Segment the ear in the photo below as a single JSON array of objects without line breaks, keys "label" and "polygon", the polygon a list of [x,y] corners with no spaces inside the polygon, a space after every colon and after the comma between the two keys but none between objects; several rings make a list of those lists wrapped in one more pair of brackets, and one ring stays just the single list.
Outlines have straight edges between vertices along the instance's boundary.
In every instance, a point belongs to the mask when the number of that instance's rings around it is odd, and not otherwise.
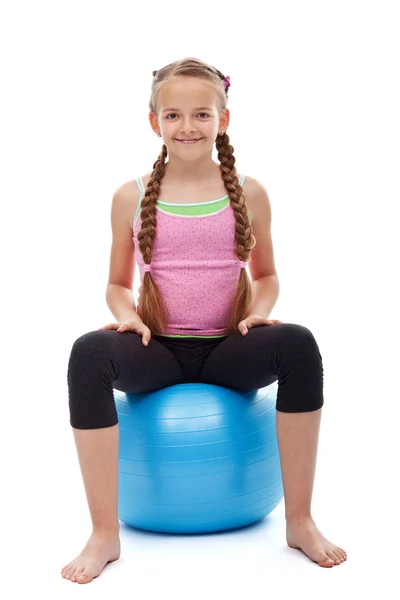
[{"label": "ear", "polygon": [[219,129],[226,131],[229,125],[230,119],[230,113],[229,109],[225,109],[224,113],[220,119],[220,122]]},{"label": "ear", "polygon": [[149,115],[149,119],[151,126],[153,130],[157,135],[160,134],[160,130],[158,120],[156,115],[151,111],[150,111]]}]

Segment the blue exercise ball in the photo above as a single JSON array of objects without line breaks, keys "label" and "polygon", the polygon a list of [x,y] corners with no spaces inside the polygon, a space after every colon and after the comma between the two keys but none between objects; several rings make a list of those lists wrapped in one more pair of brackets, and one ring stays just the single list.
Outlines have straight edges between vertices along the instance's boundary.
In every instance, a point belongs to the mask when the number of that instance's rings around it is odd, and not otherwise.
[{"label": "blue exercise ball", "polygon": [[120,432],[118,517],[121,521],[135,528],[154,532],[175,533],[203,533],[235,529],[263,520],[283,499],[283,490],[276,432],[276,405],[277,383],[258,390],[240,391],[209,384],[189,383],[170,386],[157,391],[133,394],[114,390]]}]

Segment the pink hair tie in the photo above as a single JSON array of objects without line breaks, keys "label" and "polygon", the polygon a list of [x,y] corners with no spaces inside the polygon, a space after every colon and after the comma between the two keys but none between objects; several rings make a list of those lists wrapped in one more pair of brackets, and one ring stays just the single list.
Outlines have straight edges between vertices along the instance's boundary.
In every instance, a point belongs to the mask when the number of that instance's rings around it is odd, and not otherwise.
[{"label": "pink hair tie", "polygon": [[240,261],[240,267],[242,268],[246,268],[247,264],[247,262],[245,261]]},{"label": "pink hair tie", "polygon": [[149,272],[151,269],[151,264],[144,264],[143,266],[144,272]]},{"label": "pink hair tie", "polygon": [[231,84],[230,83],[230,76],[226,76],[223,81],[224,87],[225,89],[229,88]]}]

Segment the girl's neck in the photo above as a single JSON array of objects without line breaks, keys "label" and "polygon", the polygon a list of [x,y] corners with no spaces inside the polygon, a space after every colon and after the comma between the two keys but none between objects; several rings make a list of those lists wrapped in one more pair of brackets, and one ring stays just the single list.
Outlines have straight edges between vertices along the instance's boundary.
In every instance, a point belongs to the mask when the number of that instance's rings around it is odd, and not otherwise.
[{"label": "girl's neck", "polygon": [[171,182],[179,180],[180,184],[197,184],[203,181],[209,181],[221,175],[219,165],[212,160],[206,163],[191,164],[181,162],[179,163],[169,160],[165,166],[165,173],[164,178]]}]

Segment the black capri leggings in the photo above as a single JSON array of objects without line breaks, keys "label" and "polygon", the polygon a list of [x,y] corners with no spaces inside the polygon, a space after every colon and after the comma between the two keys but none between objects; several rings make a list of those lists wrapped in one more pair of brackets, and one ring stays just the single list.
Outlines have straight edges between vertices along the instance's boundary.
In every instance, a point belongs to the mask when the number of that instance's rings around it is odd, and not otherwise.
[{"label": "black capri leggings", "polygon": [[89,332],[76,339],[71,350],[68,366],[68,384],[70,419],[71,426],[78,429],[93,429],[113,426],[119,422],[112,389],[133,393],[147,392],[182,383],[202,382],[246,391],[257,389],[278,381],[278,388],[276,410],[284,412],[305,412],[317,410],[323,406],[323,371],[322,360],[316,340],[309,329],[299,324],[283,323],[269,326],[265,325],[250,328],[245,336],[238,331],[222,338],[188,339],[153,336],[146,348],[143,344],[141,335],[131,331],[121,333],[114,330],[98,330]]}]

